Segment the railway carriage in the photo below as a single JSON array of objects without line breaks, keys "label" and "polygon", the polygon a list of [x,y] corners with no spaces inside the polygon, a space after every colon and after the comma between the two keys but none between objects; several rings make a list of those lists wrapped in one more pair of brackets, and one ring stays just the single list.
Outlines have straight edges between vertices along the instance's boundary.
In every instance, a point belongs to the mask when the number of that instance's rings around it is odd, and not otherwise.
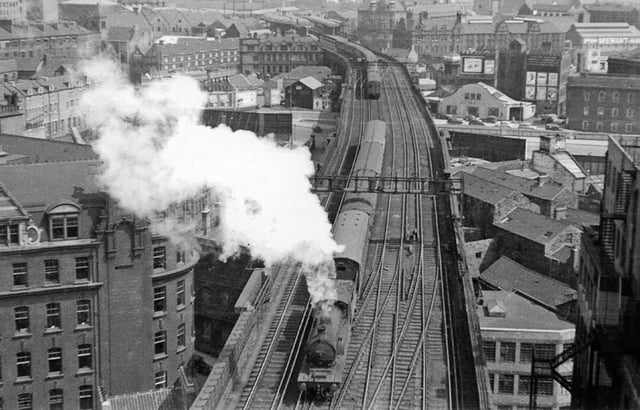
[{"label": "railway carriage", "polygon": [[[358,292],[362,284],[361,269],[368,241],[369,227],[372,220],[376,202],[374,193],[346,194],[341,210],[334,223],[333,234],[336,242],[345,246],[343,251],[334,255],[336,270],[335,282],[337,298],[326,310],[314,312],[311,327],[297,379],[298,389],[321,399],[328,399],[340,388],[351,334],[351,323],[354,315]],[[354,164],[353,176],[379,176],[382,170],[382,165],[386,135],[386,122],[375,120],[367,123],[358,154]]]}]

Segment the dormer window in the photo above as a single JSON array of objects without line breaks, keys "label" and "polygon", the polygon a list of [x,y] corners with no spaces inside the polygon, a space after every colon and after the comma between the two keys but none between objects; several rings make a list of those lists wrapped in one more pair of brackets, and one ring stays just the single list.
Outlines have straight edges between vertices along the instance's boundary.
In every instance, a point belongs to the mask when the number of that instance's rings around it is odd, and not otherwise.
[{"label": "dormer window", "polygon": [[19,224],[0,224],[0,246],[3,245],[8,246],[15,245],[19,245]]},{"label": "dormer window", "polygon": [[47,211],[49,218],[49,224],[50,230],[49,234],[51,240],[60,240],[75,239],[79,237],[79,217],[80,207],[70,201],[67,202],[59,203],[51,207]]}]

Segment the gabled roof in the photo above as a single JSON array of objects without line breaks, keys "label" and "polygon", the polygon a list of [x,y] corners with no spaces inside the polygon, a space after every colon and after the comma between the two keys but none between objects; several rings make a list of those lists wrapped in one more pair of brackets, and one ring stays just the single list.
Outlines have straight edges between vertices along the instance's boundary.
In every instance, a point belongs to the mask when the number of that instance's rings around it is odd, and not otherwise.
[{"label": "gabled roof", "polygon": [[506,291],[514,291],[554,309],[558,306],[573,300],[577,300],[577,291],[563,283],[527,268],[511,259],[505,256],[501,257],[480,274],[480,279],[490,285]]},{"label": "gabled roof", "polygon": [[559,235],[572,226],[571,224],[564,222],[555,220],[534,212],[521,208],[516,208],[501,221],[494,221],[493,225],[503,230],[540,244],[544,245],[556,238]]},{"label": "gabled roof", "polygon": [[466,172],[462,173],[464,184],[464,194],[490,204],[497,205],[513,193],[518,191],[485,180]]},{"label": "gabled roof", "polygon": [[300,82],[312,90],[315,90],[321,87],[322,87],[322,83],[311,76],[298,80],[300,81]]},{"label": "gabled roof", "polygon": [[331,68],[324,66],[299,66],[287,73],[280,74],[273,79],[281,78],[291,80],[298,80],[306,77],[311,76],[315,78],[320,81],[325,79],[332,75],[332,71]]},{"label": "gabled roof", "polygon": [[529,197],[538,198],[546,200],[553,200],[561,193],[567,190],[562,185],[551,181],[547,181],[541,184],[536,181],[511,175],[505,172],[492,170],[485,168],[481,166],[477,166],[472,173],[478,177],[516,190]]},{"label": "gabled roof", "polygon": [[0,220],[6,221],[7,220],[12,220],[27,219],[29,215],[26,211],[21,205],[5,187],[0,183]]}]

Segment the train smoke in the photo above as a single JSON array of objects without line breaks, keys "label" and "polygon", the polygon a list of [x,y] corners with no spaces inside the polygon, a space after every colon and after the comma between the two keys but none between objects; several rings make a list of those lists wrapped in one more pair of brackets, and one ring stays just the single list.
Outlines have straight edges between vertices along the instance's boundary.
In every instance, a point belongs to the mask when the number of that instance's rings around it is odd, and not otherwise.
[{"label": "train smoke", "polygon": [[[260,138],[248,131],[234,131],[223,125],[214,129],[200,125],[201,108],[206,100],[196,81],[187,77],[178,77],[155,82],[137,89],[119,75],[119,69],[111,62],[93,60],[87,63],[82,72],[94,83],[81,102],[88,125],[99,135],[93,146],[105,164],[100,179],[107,190],[123,207],[151,220],[156,213],[167,210],[170,206],[205,192],[212,192],[219,206],[220,217],[219,238],[224,258],[235,255],[247,248],[253,257],[262,259],[266,265],[293,260],[302,264],[309,284],[309,291],[313,302],[336,299],[332,277],[334,271],[333,254],[341,249],[333,240],[327,216],[317,197],[310,192],[309,176],[315,171],[307,148],[280,148],[272,139]],[[176,220],[165,221],[162,225],[152,225],[152,230],[178,240],[194,236],[193,227]]]}]

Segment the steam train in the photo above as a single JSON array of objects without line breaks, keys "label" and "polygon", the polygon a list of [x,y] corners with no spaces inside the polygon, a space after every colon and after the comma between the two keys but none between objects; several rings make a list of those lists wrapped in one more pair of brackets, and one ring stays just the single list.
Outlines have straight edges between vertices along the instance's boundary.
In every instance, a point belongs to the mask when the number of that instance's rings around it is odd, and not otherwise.
[{"label": "steam train", "polygon": [[334,53],[353,58],[358,61],[365,64],[366,72],[366,97],[370,99],[379,99],[380,95],[381,82],[380,59],[377,55],[370,50],[356,43],[351,42],[347,39],[339,36],[331,35],[319,35],[319,39],[322,47]]},{"label": "steam train", "polygon": [[[335,280],[337,297],[334,303],[322,312],[315,311],[313,317],[297,380],[299,390],[319,399],[328,399],[340,388],[351,334],[351,323],[354,315],[358,292],[362,284],[361,268],[369,237],[369,226],[373,219],[376,205],[376,193],[350,193],[345,195],[342,206],[334,224],[333,233],[336,242],[345,246],[343,251],[334,255],[336,270]],[[382,169],[386,132],[386,123],[379,120],[367,122],[353,170],[353,176],[372,177],[379,176]]]}]

